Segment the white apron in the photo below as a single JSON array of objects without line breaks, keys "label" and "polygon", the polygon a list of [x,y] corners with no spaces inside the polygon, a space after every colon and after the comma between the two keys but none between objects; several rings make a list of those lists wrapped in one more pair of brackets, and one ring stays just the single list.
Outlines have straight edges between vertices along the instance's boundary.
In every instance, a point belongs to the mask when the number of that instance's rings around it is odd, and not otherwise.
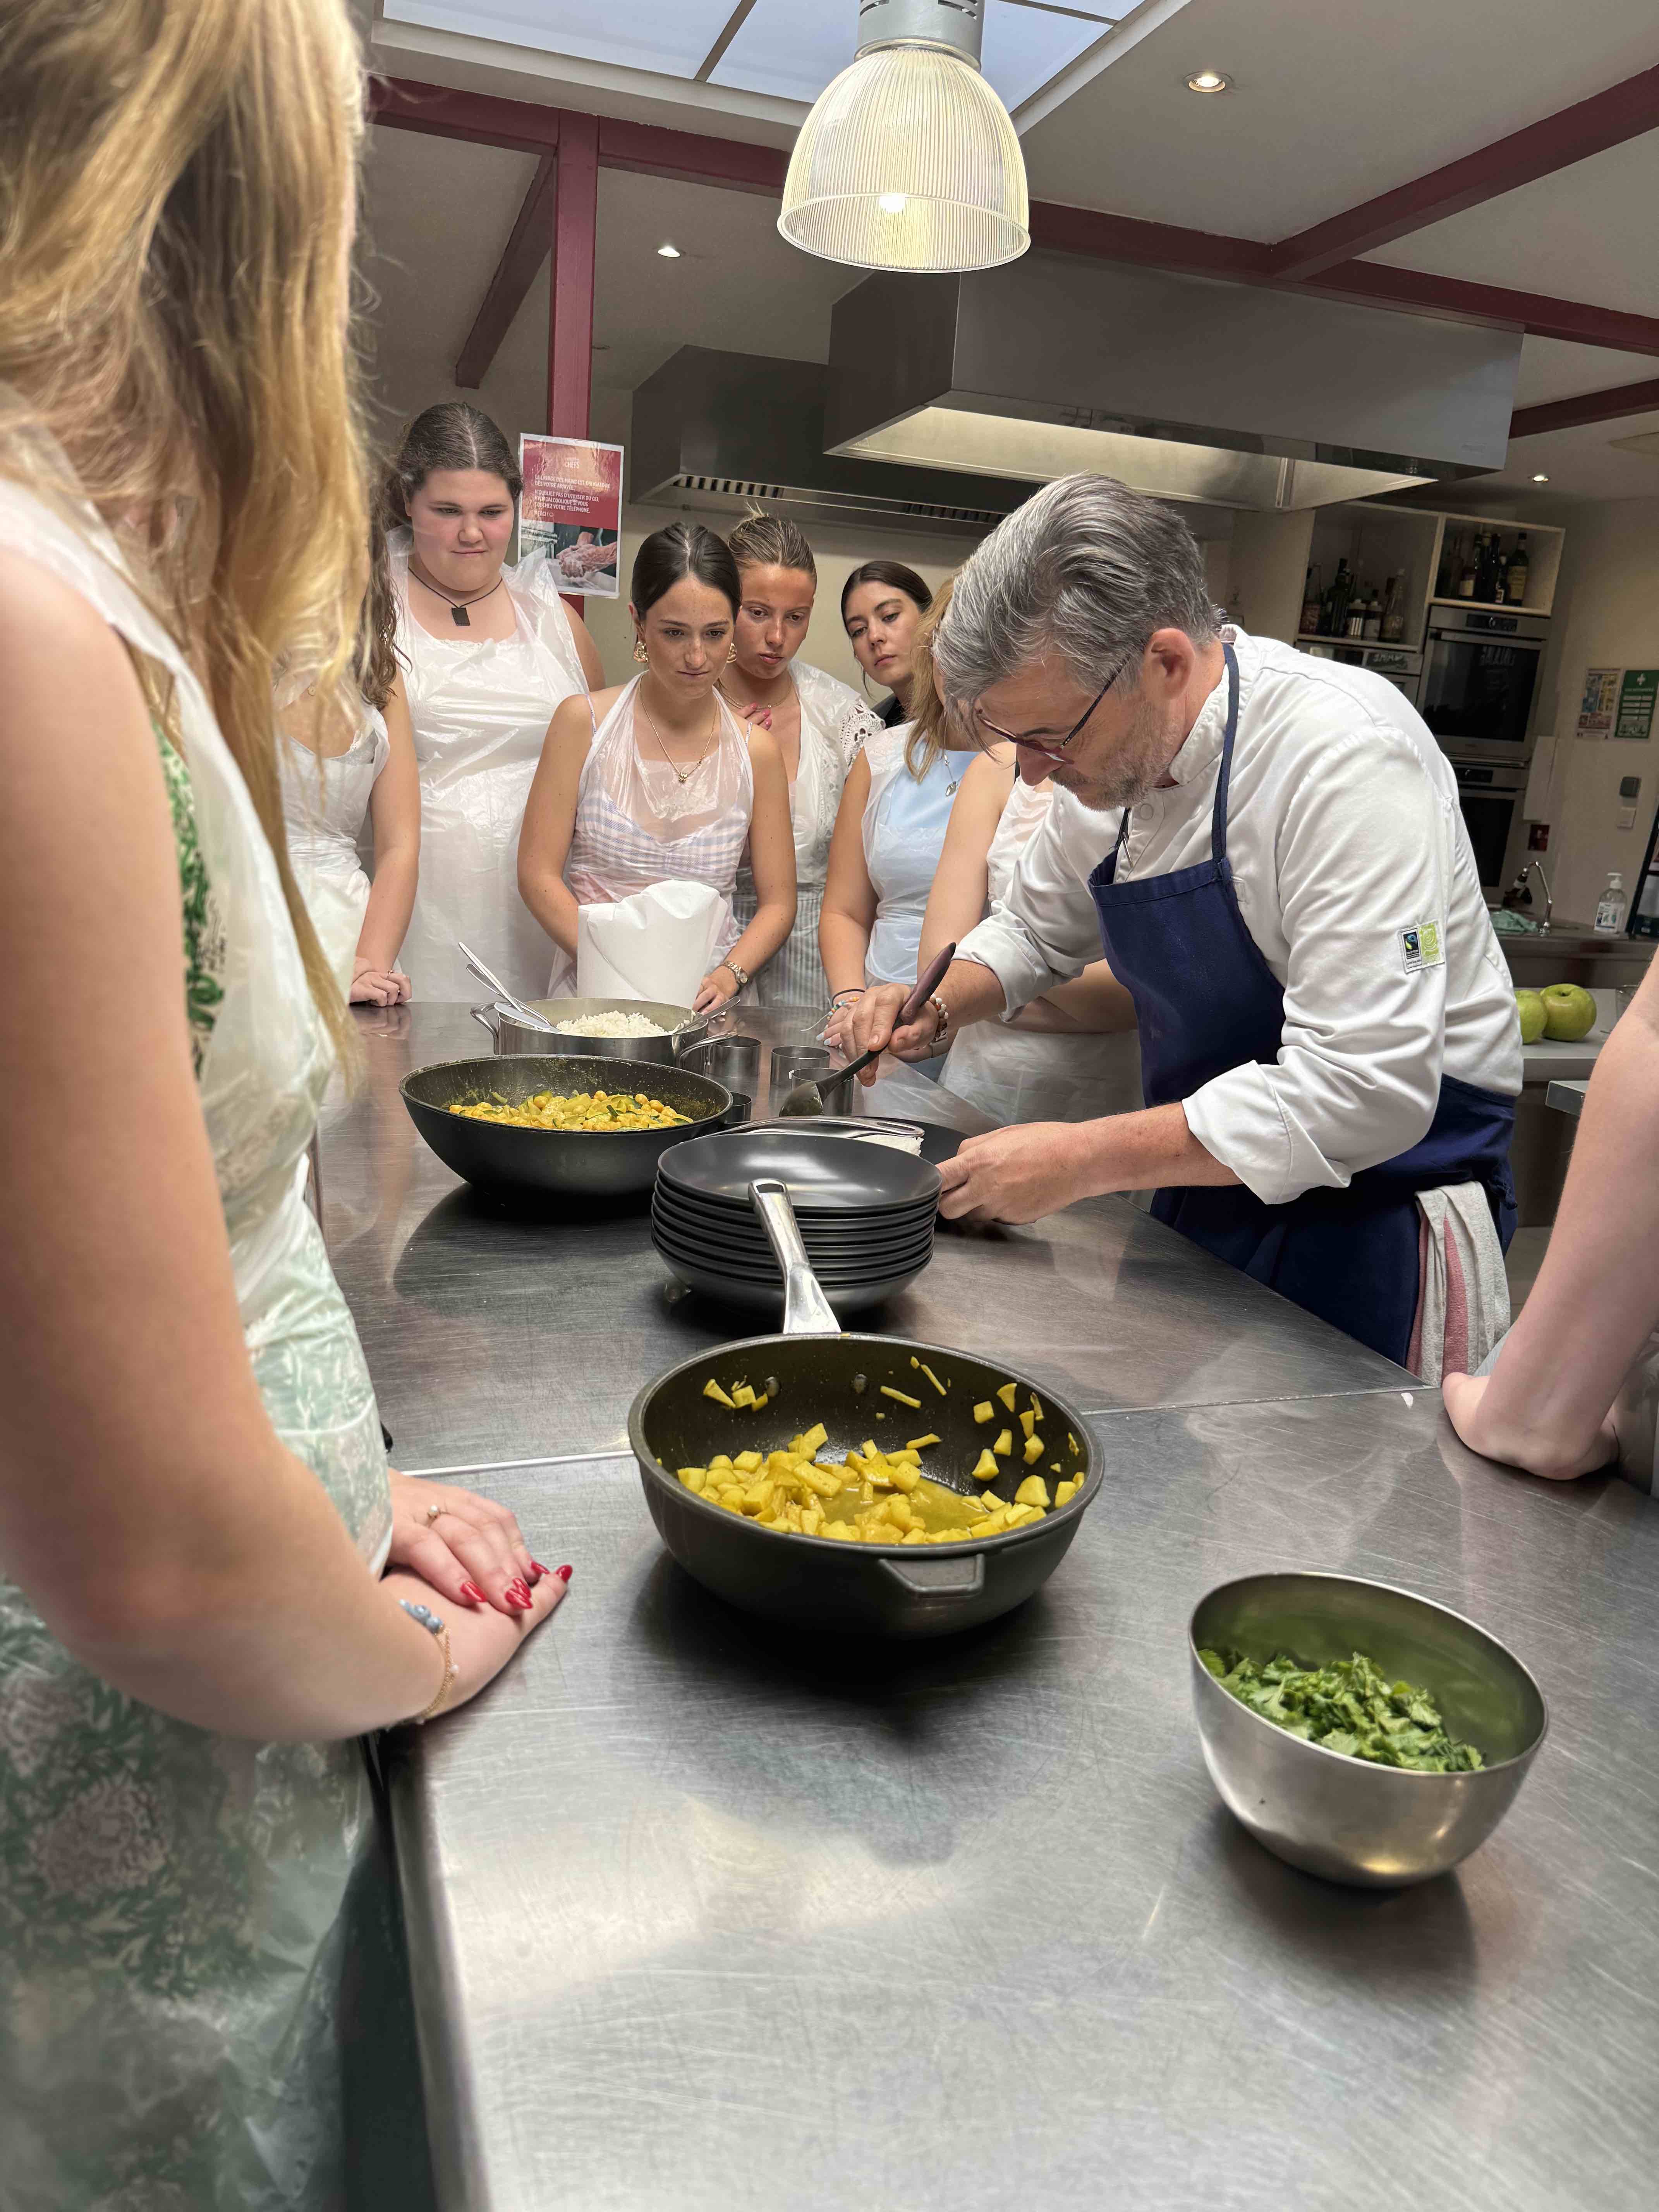
[{"label": "white apron", "polygon": [[[713,956],[715,962],[735,945],[742,932],[730,908],[739,864],[753,817],[754,787],[746,732],[716,693],[720,740],[683,785],[666,759],[652,760],[641,749],[640,738],[650,743],[649,726],[634,713],[641,678],[629,683],[596,731],[580,778],[575,821],[563,872],[564,882],[579,905],[615,902],[656,884],[674,880],[708,884],[726,904]],[[556,945],[545,994],[566,996],[574,991],[576,963]],[[548,939],[538,928],[544,960]]]},{"label": "white apron", "polygon": [[[0,1577],[0,2103],[7,2147],[0,2198],[15,2212],[59,2212],[71,2205],[237,2205],[242,2212],[323,2212],[338,2203],[341,2053],[337,2041],[346,1886],[373,1839],[368,1778],[354,1743],[257,1745],[188,1726],[107,1686],[63,1650],[19,1588]],[[379,1574],[391,1540],[391,1503],[379,1416],[358,1339],[301,1191],[306,1150],[333,1058],[310,996],[270,847],[198,679],[125,579],[118,549],[88,512],[84,535],[15,484],[0,478],[0,534],[82,595],[124,640],[171,675],[208,891],[219,987],[198,1074],[248,1354],[273,1426],[323,1483],[369,1573]]]},{"label": "white apron", "polygon": [[502,572],[517,619],[514,637],[494,641],[457,627],[453,636],[434,636],[413,618],[409,602],[409,532],[392,532],[389,551],[404,678],[422,787],[422,823],[419,886],[401,960],[417,997],[449,1001],[480,996],[483,989],[454,947],[463,938],[514,992],[536,995],[546,959],[546,937],[519,896],[516,849],[525,808],[550,718],[562,701],[586,690],[574,636],[544,555]]},{"label": "white apron", "polygon": [[[815,667],[797,661],[790,665],[799,709],[799,750],[797,773],[789,788],[796,864],[797,915],[791,934],[777,954],[755,978],[750,996],[757,1006],[823,1006],[830,996],[817,941],[830,847],[846,777],[863,744],[883,729],[879,719],[854,690]],[[740,931],[746,928],[758,908],[751,872],[746,864],[739,872],[734,908]]]},{"label": "white apron", "polygon": [[390,742],[383,714],[366,704],[362,728],[343,754],[325,758],[285,735],[279,739],[278,763],[290,864],[313,926],[344,994],[349,995],[357,946],[372,886],[357,853],[374,785],[389,757]]},{"label": "white apron", "polygon": [[[971,1024],[956,1037],[943,1064],[939,1086],[1002,1126],[1040,1121],[1083,1121],[1142,1108],[1138,1033],[1132,1031],[1104,1035],[1046,1032],[994,1020]],[[988,896],[993,908],[1006,902],[1020,854],[1048,812],[1053,787],[1047,782],[1033,787],[1016,779],[988,854]]]}]

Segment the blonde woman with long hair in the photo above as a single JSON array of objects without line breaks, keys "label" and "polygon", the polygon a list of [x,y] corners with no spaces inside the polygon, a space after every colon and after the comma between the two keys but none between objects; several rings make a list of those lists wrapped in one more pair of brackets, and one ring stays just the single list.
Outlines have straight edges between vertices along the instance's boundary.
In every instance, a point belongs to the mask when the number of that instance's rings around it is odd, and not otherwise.
[{"label": "blonde woman with long hair", "polygon": [[371,1838],[371,1805],[356,1735],[452,1708],[492,1677],[563,1593],[564,1577],[537,1571],[508,1516],[464,1495],[389,1478],[373,1389],[295,1175],[347,1018],[283,856],[271,684],[280,667],[320,670],[319,696],[345,680],[364,578],[366,500],[347,357],[347,279],[362,84],[339,0],[15,0],[0,15],[0,2087],[7,2212],[90,2208],[331,2208],[341,2203],[338,2007],[344,1891]]},{"label": "blonde woman with long hair", "polygon": [[913,982],[917,973],[924,916],[958,786],[977,752],[955,739],[931,679],[931,639],[951,592],[947,582],[916,624],[906,684],[916,716],[868,738],[847,777],[831,843],[819,930],[820,950],[835,1010],[826,1034],[833,1045],[846,1045],[853,1010],[869,985]]}]

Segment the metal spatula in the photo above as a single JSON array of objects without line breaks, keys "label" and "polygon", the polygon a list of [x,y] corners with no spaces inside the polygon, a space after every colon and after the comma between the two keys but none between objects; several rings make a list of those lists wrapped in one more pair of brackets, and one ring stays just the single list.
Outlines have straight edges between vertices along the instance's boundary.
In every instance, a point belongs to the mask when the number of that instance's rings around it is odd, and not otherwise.
[{"label": "metal spatula", "polygon": [[[894,1026],[895,1030],[911,1022],[938,987],[957,951],[954,940],[942,950],[921,976],[902,1007]],[[810,1080],[799,1083],[789,1091],[777,1113],[777,1118],[799,1118],[820,1115],[825,1112],[824,1102],[817,1084]],[[839,1082],[848,1076],[854,1076],[879,1059],[879,1050],[866,1051],[844,1068],[836,1071],[833,1080]]]}]

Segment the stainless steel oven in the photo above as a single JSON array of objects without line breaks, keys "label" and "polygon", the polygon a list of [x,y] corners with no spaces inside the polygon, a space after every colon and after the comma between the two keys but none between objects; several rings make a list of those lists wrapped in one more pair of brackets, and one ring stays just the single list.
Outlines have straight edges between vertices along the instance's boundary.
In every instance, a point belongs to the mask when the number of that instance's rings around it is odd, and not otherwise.
[{"label": "stainless steel oven", "polygon": [[1473,848],[1483,891],[1497,899],[1507,891],[1525,859],[1524,795],[1528,769],[1520,763],[1498,763],[1459,758],[1453,761],[1461,808]]},{"label": "stainless steel oven", "polygon": [[1445,752],[1455,758],[1525,763],[1531,752],[1531,717],[1541,657],[1549,633],[1545,617],[1474,611],[1442,605],[1431,609],[1418,702],[1419,712]]}]

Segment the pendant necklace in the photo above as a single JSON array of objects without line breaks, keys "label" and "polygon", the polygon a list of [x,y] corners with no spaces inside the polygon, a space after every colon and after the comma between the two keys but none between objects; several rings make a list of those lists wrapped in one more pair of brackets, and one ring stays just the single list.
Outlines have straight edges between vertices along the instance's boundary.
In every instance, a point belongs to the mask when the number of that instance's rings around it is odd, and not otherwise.
[{"label": "pendant necklace", "polygon": [[690,778],[709,757],[718,738],[720,710],[718,702],[714,702],[714,728],[710,734],[710,742],[696,760],[683,770],[668,752],[666,746],[645,702],[641,687],[638,702],[660,750],[682,789]]},{"label": "pendant necklace", "polygon": [[501,586],[503,578],[499,574],[492,585],[470,599],[464,600],[457,599],[441,587],[417,574],[415,580],[429,592],[445,600],[450,606],[453,623],[459,627],[471,627],[468,608],[489,596]]}]

